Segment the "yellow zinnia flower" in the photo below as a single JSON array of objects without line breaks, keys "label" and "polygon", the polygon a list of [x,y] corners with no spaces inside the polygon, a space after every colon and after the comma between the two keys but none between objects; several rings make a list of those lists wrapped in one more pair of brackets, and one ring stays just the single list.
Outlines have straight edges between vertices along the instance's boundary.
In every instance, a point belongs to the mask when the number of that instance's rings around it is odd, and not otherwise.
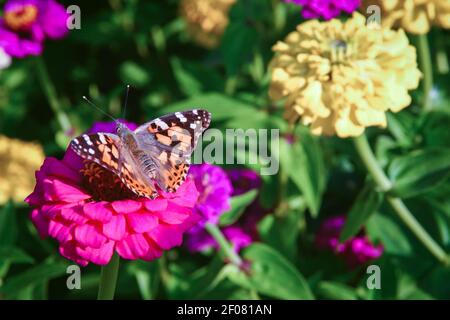
[{"label": "yellow zinnia flower", "polygon": [[188,32],[198,44],[207,48],[215,48],[220,42],[221,37],[225,30],[229,22],[228,15],[229,10],[236,0],[181,0],[180,5],[180,11],[182,16],[186,22]]},{"label": "yellow zinnia flower", "polygon": [[376,5],[380,7],[381,11],[381,24],[384,26],[404,29],[408,32],[415,34],[424,34],[428,32],[433,24],[447,29],[450,28],[450,0],[363,0],[363,7],[364,13],[370,5]]},{"label": "yellow zinnia flower", "polygon": [[1,175],[0,182],[0,204],[4,204],[11,199],[16,202],[22,202],[26,196],[32,192],[35,184],[35,171],[40,167],[44,160],[44,153],[42,147],[38,144],[23,141],[6,137],[0,135],[0,171]]},{"label": "yellow zinnia flower", "polygon": [[421,74],[417,67],[415,48],[409,44],[408,39],[403,31],[395,31],[385,28],[374,30],[366,25],[366,20],[360,13],[354,13],[353,17],[344,23],[336,19],[326,22],[312,20],[299,25],[296,30],[288,35],[284,41],[279,41],[273,48],[276,54],[270,64],[272,71],[272,79],[269,94],[273,100],[285,99],[286,115],[289,120],[294,121],[300,118],[303,124],[311,126],[312,133],[319,135],[332,135],[336,134],[340,137],[358,136],[364,132],[365,127],[372,126],[386,127],[386,111],[398,112],[409,105],[412,101],[407,91],[418,87]]}]

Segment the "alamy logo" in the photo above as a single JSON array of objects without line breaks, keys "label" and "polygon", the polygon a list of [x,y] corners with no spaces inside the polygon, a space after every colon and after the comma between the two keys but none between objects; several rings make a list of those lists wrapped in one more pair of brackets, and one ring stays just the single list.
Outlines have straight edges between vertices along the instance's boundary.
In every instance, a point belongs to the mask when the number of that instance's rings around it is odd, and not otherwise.
[{"label": "alamy logo", "polygon": [[77,289],[81,289],[81,271],[79,266],[77,265],[71,265],[67,267],[66,272],[69,275],[66,281],[66,285],[69,290]]},{"label": "alamy logo", "polygon": [[75,5],[71,5],[67,7],[66,11],[69,16],[66,22],[66,25],[69,30],[80,29],[81,29],[81,10],[79,6]]},{"label": "alamy logo", "polygon": [[367,278],[366,284],[367,288],[371,290],[377,289],[381,289],[381,270],[379,266],[377,265],[369,265],[367,268],[366,273],[371,275]]},{"label": "alamy logo", "polygon": [[381,8],[377,5],[372,5],[368,6],[366,11],[369,16],[368,15],[367,22],[367,26],[377,29],[379,29],[381,26]]}]

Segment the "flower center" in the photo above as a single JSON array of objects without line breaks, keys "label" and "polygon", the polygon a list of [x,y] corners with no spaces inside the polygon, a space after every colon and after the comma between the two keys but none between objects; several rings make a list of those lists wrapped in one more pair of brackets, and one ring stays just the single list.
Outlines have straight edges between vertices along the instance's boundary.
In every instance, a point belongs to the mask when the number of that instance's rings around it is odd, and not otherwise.
[{"label": "flower center", "polygon": [[36,21],[38,14],[38,9],[35,5],[28,4],[15,9],[9,11],[5,13],[4,19],[7,26],[14,31],[19,32],[28,31],[32,25]]},{"label": "flower center", "polygon": [[96,201],[112,201],[128,199],[134,199],[138,197],[124,185],[118,176],[107,170],[95,163],[90,161],[85,161],[85,165],[81,172],[83,176],[83,187],[92,195],[92,199]]},{"label": "flower center", "polygon": [[336,63],[341,63],[346,61],[353,53],[352,46],[348,43],[342,40],[335,39],[337,40],[332,40],[329,44],[329,58],[331,62]]}]

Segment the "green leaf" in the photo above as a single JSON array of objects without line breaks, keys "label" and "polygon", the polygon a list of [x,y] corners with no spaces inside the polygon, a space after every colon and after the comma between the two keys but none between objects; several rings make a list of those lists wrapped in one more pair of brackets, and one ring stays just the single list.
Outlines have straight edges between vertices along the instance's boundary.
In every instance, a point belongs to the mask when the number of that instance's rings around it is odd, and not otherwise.
[{"label": "green leaf", "polygon": [[403,230],[399,227],[397,223],[393,221],[390,217],[376,213],[371,216],[367,221],[366,228],[370,238],[379,240],[383,245],[385,252],[401,256],[409,256],[413,250],[411,245]]},{"label": "green leaf", "polygon": [[200,81],[183,67],[183,65],[178,58],[173,58],[171,61],[173,71],[181,91],[187,95],[192,96],[201,93],[202,89],[202,85]]},{"label": "green leaf", "polygon": [[340,236],[340,240],[341,242],[345,241],[358,233],[367,220],[378,208],[381,203],[382,198],[382,194],[375,191],[371,185],[366,185],[360,193],[347,216],[346,222]]},{"label": "green leaf", "polygon": [[244,21],[232,21],[227,28],[222,39],[221,50],[228,75],[235,75],[244,64],[250,60],[253,51],[255,40],[259,38],[259,34],[254,27],[250,26]]},{"label": "green leaf", "polygon": [[290,145],[286,140],[280,139],[280,159],[282,170],[285,170],[290,178],[303,194],[307,206],[313,217],[317,217],[320,208],[321,200],[325,185],[325,176],[326,176],[322,150],[317,138],[307,134],[301,136],[300,141]]},{"label": "green leaf", "polygon": [[17,275],[7,278],[4,284],[0,289],[0,293],[7,295],[12,295],[17,293],[29,286],[31,286],[60,276],[66,273],[67,263],[55,262],[52,263],[46,262],[34,267],[29,269]]},{"label": "green leaf", "polygon": [[171,63],[174,74],[181,91],[188,96],[200,95],[204,91],[209,91],[213,90],[222,91],[224,86],[224,82],[221,76],[214,69],[208,68],[201,64],[190,61],[178,59],[179,58],[172,58]]},{"label": "green leaf", "polygon": [[0,213],[0,244],[3,246],[12,246],[16,240],[17,236],[17,227],[15,214],[15,210],[14,206],[12,202],[7,202],[3,208]]},{"label": "green leaf", "polygon": [[132,61],[128,61],[123,63],[120,67],[120,77],[123,82],[132,86],[139,88],[145,86],[150,81],[150,77],[148,73],[144,68]]},{"label": "green leaf", "polygon": [[142,298],[146,300],[154,299],[159,283],[160,279],[159,274],[159,267],[157,261],[153,261],[149,263],[141,260],[136,260],[129,264],[128,265],[128,270],[136,279],[137,284]]},{"label": "green leaf", "polygon": [[427,146],[441,147],[442,146],[449,147],[450,139],[450,132],[448,128],[450,121],[450,114],[448,110],[448,105],[450,105],[450,99],[443,99],[443,107],[440,111],[433,108],[432,112],[428,112],[423,114],[424,120],[424,124],[422,129],[422,133],[424,141]]},{"label": "green leaf", "polygon": [[33,263],[34,259],[22,250],[18,248],[1,246],[0,249],[0,261],[8,261],[12,263]]},{"label": "green leaf", "polygon": [[418,195],[428,191],[438,186],[450,177],[450,149],[443,149],[431,148],[413,152],[407,155],[395,159],[391,164],[389,170],[389,175],[394,184],[394,186],[391,192],[400,197],[405,198]]},{"label": "green leaf", "polygon": [[243,287],[256,290],[262,294],[275,298],[284,299],[315,299],[305,279],[293,265],[275,250],[268,246],[263,244],[254,244],[244,249],[243,258],[251,263],[251,270],[245,273],[237,269],[237,267],[230,265],[228,276],[230,280]]},{"label": "green leaf", "polygon": [[358,297],[354,289],[344,284],[336,282],[328,281],[321,281],[318,286],[318,291],[320,295],[327,299],[342,300],[357,300]]},{"label": "green leaf", "polygon": [[174,103],[166,107],[161,109],[161,114],[166,113],[174,112],[187,109],[198,108],[203,108],[212,113],[212,121],[219,121],[237,117],[247,117],[251,118],[255,112],[255,108],[238,100],[230,98],[220,93],[210,93],[197,96],[178,102]]},{"label": "green leaf", "polygon": [[253,202],[256,197],[259,191],[255,189],[240,195],[232,197],[230,202],[231,206],[230,210],[222,214],[220,218],[220,226],[227,226],[232,224],[236,222],[242,214],[248,205]]},{"label": "green leaf", "polygon": [[394,114],[390,113],[387,113],[388,123],[388,129],[395,138],[397,142],[401,145],[405,147],[409,147],[413,144],[413,140],[414,134],[412,134],[414,131],[414,124],[415,118],[411,115],[407,113],[398,113]]},{"label": "green leaf", "polygon": [[298,246],[298,238],[300,231],[299,226],[304,209],[298,209],[296,210],[292,210],[285,215],[279,216],[273,214],[269,214],[262,219],[258,224],[258,232],[263,242],[272,247],[282,254],[291,261],[295,261],[299,253]]}]

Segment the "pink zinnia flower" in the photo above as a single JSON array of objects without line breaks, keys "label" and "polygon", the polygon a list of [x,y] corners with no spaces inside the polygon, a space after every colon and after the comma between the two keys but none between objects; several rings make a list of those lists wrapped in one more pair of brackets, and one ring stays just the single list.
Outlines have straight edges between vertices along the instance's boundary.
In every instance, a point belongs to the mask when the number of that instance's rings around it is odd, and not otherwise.
[{"label": "pink zinnia flower", "polygon": [[336,17],[340,15],[342,11],[347,13],[351,13],[358,9],[361,4],[361,0],[285,0],[285,2],[291,2],[303,6],[302,11],[303,17],[307,19],[324,18],[325,20],[329,20]]},{"label": "pink zinnia flower", "polygon": [[67,23],[68,15],[65,8],[60,4],[54,0],[8,0],[4,7],[4,16],[0,18],[0,45],[10,56],[21,58],[31,55],[41,55],[45,39],[62,39],[68,32]]},{"label": "pink zinnia flower", "polygon": [[321,226],[316,236],[316,246],[321,249],[329,250],[333,252],[338,256],[343,257],[347,264],[351,267],[355,267],[376,259],[382,255],[383,251],[383,246],[381,245],[376,246],[368,239],[363,230],[358,234],[342,243],[339,240],[340,234],[345,224],[345,216],[336,216],[327,219]]},{"label": "pink zinnia flower", "polygon": [[41,237],[50,236],[58,241],[60,254],[84,266],[90,262],[101,265],[107,264],[115,251],[124,259],[142,259],[148,261],[160,257],[163,251],[181,245],[183,233],[198,221],[198,216],[192,211],[199,195],[192,180],[187,180],[174,194],[161,191],[159,197],[154,200],[137,197],[122,184],[118,177],[93,162],[84,161],[71,150],[67,150],[62,160],[50,157],[45,160],[40,170],[36,172],[36,188],[25,200],[32,208],[31,218]]}]

